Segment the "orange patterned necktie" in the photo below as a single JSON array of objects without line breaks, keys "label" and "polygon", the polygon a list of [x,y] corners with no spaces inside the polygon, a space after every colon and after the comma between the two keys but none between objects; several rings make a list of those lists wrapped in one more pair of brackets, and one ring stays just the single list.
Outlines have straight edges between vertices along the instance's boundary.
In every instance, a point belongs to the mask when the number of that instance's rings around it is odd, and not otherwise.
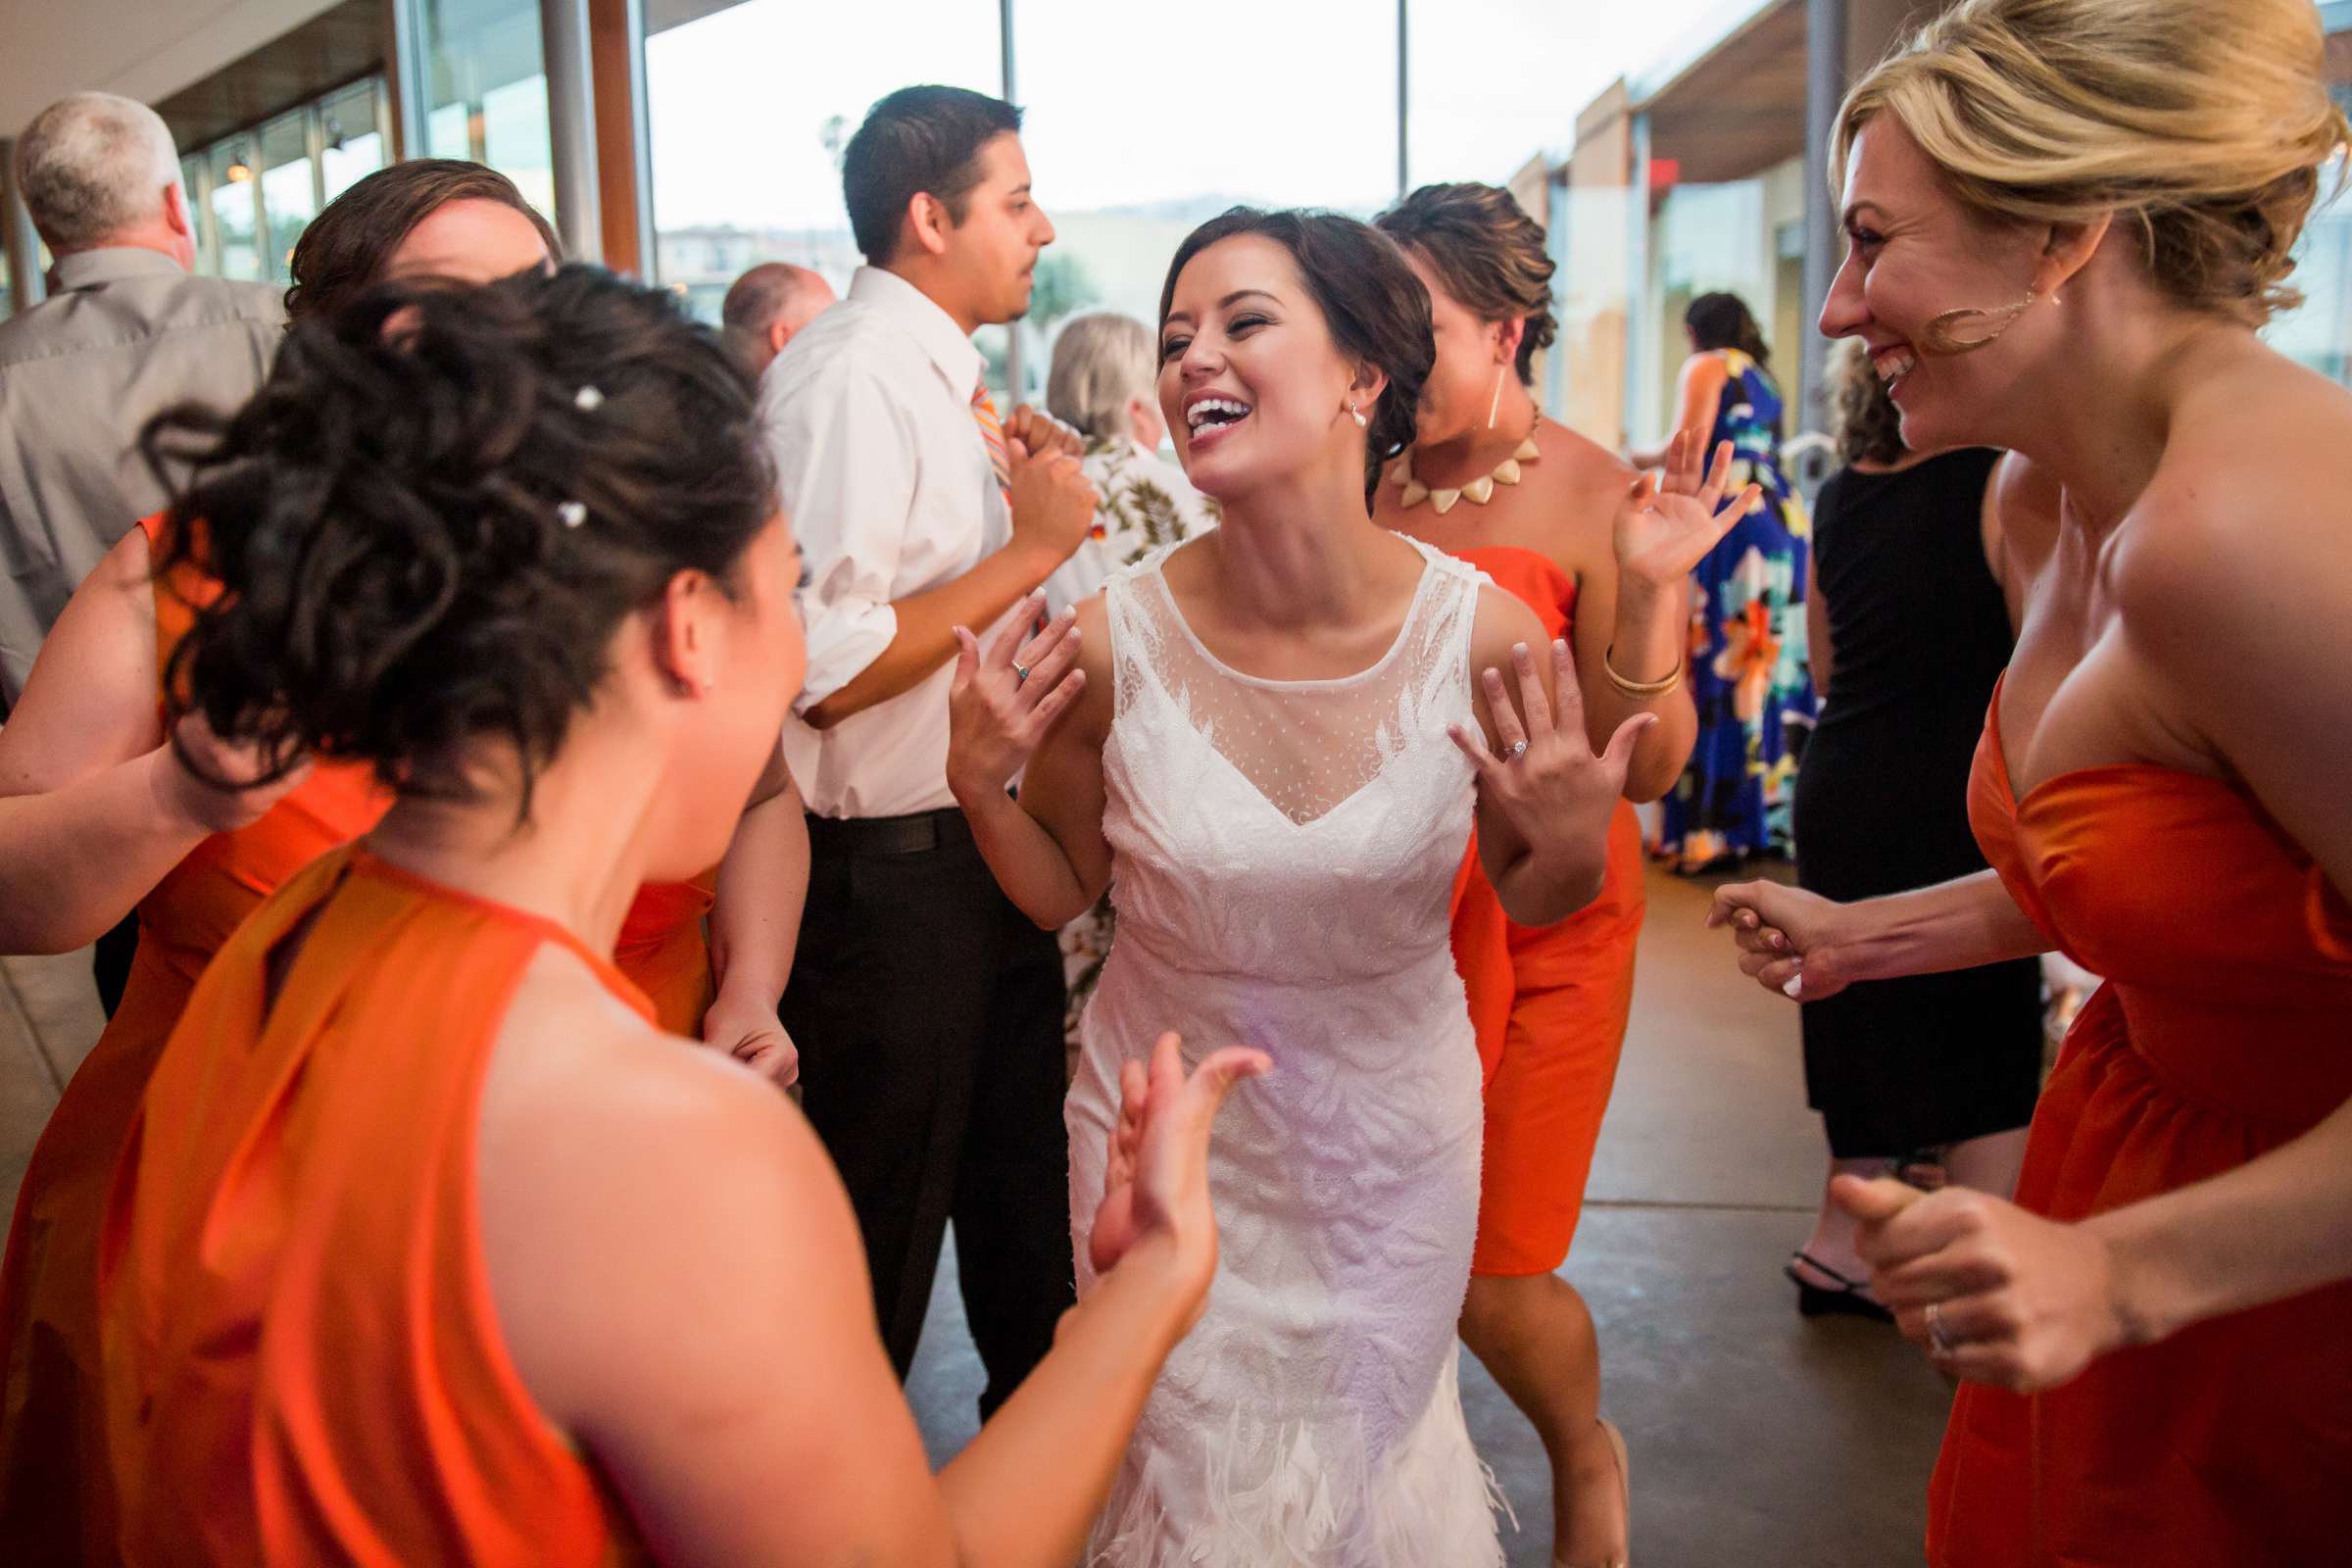
[{"label": "orange patterned necktie", "polygon": [[1010,499],[1010,479],[1008,452],[999,416],[984,380],[975,386],[971,402],[972,415],[984,441],[997,481],[1008,504]]}]

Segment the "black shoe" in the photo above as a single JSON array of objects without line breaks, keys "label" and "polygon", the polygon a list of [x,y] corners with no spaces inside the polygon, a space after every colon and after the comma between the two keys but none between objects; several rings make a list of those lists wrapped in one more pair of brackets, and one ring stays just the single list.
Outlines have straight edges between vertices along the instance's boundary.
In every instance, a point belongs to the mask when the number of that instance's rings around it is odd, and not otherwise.
[{"label": "black shoe", "polygon": [[[1867,1294],[1867,1282],[1853,1280],[1801,1251],[1794,1253],[1782,1272],[1798,1288],[1798,1310],[1806,1319],[1828,1315],[1851,1315],[1891,1325],[1895,1320],[1892,1311]],[[1798,1271],[1799,1264],[1837,1283],[1833,1288],[1814,1284]]]}]

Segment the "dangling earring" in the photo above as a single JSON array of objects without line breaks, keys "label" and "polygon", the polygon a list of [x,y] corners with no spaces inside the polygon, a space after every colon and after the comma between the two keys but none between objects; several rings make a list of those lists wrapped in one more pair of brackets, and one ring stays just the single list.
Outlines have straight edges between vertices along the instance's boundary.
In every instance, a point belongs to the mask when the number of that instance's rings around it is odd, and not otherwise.
[{"label": "dangling earring", "polygon": [[1350,405],[1349,412],[1359,428],[1368,426],[1368,418],[1359,407]]},{"label": "dangling earring", "polygon": [[1508,366],[1498,366],[1486,428],[1491,430],[1494,427],[1498,416],[1500,392]]},{"label": "dangling earring", "polygon": [[[2030,290],[2023,299],[2010,306],[1991,311],[1965,308],[1942,313],[1926,323],[1920,335],[1921,345],[1935,355],[1952,357],[1971,353],[1994,343],[2039,297],[2037,290]],[[1972,318],[1987,323],[1990,329],[1978,336],[1963,338],[1953,329]]]}]

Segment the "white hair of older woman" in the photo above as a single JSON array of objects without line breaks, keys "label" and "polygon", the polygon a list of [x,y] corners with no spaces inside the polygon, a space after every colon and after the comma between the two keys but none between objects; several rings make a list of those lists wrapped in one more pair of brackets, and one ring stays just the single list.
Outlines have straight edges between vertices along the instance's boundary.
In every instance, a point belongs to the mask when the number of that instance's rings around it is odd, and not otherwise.
[{"label": "white hair of older woman", "polygon": [[74,94],[45,108],[22,133],[16,152],[19,189],[41,237],[56,255],[96,248],[123,232],[161,220],[165,189],[180,184],[180,166],[172,134],[160,117],[146,105],[117,95],[93,91]]},{"label": "white hair of older woman", "polygon": [[1151,407],[1155,397],[1156,366],[1152,333],[1143,322],[1123,315],[1105,312],[1079,316],[1066,322],[1055,339],[1047,388],[1048,412],[1092,438],[1106,439],[1131,432],[1130,405],[1138,397]]}]

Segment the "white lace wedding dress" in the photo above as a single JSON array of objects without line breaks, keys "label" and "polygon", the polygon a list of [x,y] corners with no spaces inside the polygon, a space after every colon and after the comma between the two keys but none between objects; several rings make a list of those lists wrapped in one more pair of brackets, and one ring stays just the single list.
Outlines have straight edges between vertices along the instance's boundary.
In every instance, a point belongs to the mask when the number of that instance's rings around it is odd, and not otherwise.
[{"label": "white lace wedding dress", "polygon": [[1456,1324],[1469,1274],[1477,1212],[1482,1124],[1479,1061],[1449,948],[1449,895],[1472,829],[1473,774],[1446,728],[1471,716],[1469,651],[1481,574],[1419,545],[1426,568],[1395,647],[1373,667],[1345,679],[1274,683],[1229,669],[1198,641],[1164,585],[1164,549],[1115,576],[1104,589],[1115,675],[1115,721],[1104,752],[1116,937],[1082,1026],[1082,1061],[1066,1105],[1080,1293],[1093,1288],[1087,1253],[1123,1059],[1144,1055],[1163,1029],[1182,1032],[1188,1062],[1231,1042],[1267,1049],[1277,1070],[1235,1095],[1216,1125],[1209,1166],[1223,1248],[1205,1315],[1165,1364],[1090,1546],[1088,1562],[1129,1568],[1450,1568],[1500,1563],[1487,1474],[1469,1442],[1456,1385]]}]

